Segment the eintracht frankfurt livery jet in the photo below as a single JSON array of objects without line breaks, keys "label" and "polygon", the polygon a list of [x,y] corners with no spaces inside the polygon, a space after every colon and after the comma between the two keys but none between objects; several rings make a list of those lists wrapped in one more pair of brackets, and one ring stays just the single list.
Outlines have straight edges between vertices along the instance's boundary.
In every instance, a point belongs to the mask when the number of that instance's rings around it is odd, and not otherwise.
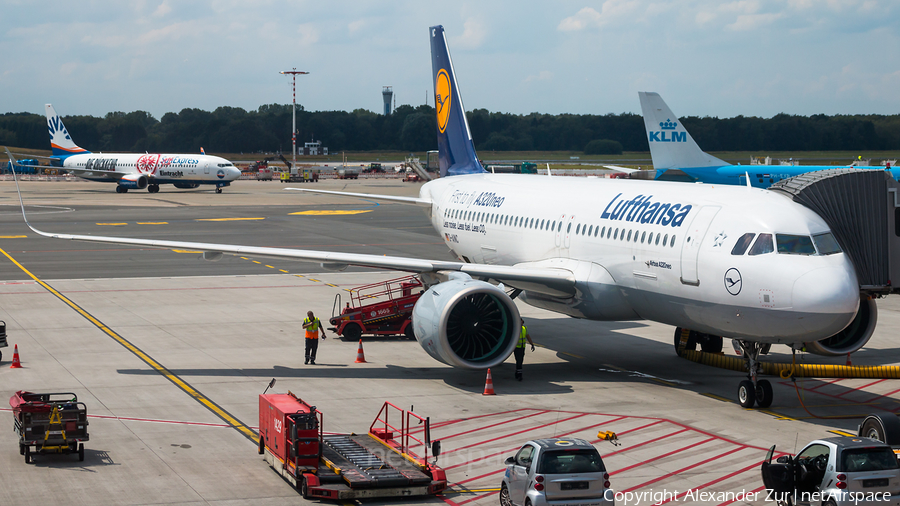
[{"label": "eintracht frankfurt livery jet", "polygon": [[117,183],[116,192],[125,193],[130,189],[146,189],[151,193],[158,192],[160,184],[172,184],[177,188],[196,188],[201,185],[214,185],[217,193],[241,176],[241,172],[230,162],[220,157],[201,154],[93,153],[75,145],[62,121],[50,104],[46,104],[45,109],[53,157],[59,160],[60,167],[80,177],[95,181]]},{"label": "eintracht frankfurt livery jet", "polygon": [[[422,185],[418,198],[339,193],[413,204],[424,208],[436,230],[460,261],[448,261],[304,250],[35,232],[53,238],[158,247],[319,262],[333,270],[352,265],[419,273],[429,288],[416,303],[413,318],[416,339],[433,358],[456,367],[480,369],[499,365],[513,352],[519,332],[519,312],[511,297],[519,296],[526,303],[577,318],[605,321],[646,319],[674,326],[677,343],[682,335],[705,350],[722,350],[722,335],[739,341],[752,374],[738,388],[742,404],[768,406],[772,401],[772,385],[756,376],[759,352],[776,342],[822,354],[842,354],[858,350],[871,337],[875,307],[871,301],[862,302],[855,270],[820,215],[774,192],[745,187],[664,182],[486,173],[477,160],[442,26],[430,29],[441,177]],[[859,318],[866,319],[835,348],[823,343]]]}]

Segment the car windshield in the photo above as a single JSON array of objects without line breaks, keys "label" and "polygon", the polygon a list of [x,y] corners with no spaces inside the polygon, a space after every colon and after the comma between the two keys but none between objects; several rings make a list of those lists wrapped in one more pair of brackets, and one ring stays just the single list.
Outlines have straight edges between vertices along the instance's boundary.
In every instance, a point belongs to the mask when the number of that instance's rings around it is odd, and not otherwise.
[{"label": "car windshield", "polygon": [[597,450],[582,450],[556,451],[545,452],[542,456],[538,472],[542,474],[566,474],[585,473],[604,472],[605,468]]},{"label": "car windshield", "polygon": [[844,472],[865,472],[892,469],[896,469],[899,467],[897,457],[891,449],[887,447],[880,447],[878,448],[861,448],[845,449],[841,454],[841,470]]}]

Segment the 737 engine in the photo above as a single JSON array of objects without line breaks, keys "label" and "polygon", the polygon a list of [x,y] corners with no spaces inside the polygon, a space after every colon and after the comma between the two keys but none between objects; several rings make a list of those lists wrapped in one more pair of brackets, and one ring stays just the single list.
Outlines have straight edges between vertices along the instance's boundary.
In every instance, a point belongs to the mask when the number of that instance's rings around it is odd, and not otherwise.
[{"label": "737 engine", "polygon": [[128,189],[145,189],[148,185],[148,179],[146,175],[140,174],[130,174],[124,176],[118,180],[118,185],[123,188]]},{"label": "737 engine", "polygon": [[873,335],[877,321],[877,306],[874,299],[864,297],[860,302],[859,309],[855,318],[845,329],[831,337],[816,342],[804,343],[805,350],[810,353],[826,356],[840,356],[857,351],[863,347]]},{"label": "737 engine", "polygon": [[506,360],[515,348],[521,327],[519,314],[516,306],[503,290],[489,283],[472,279],[467,275],[460,273],[451,273],[449,281],[432,286],[418,300],[413,310],[412,322],[417,340],[427,353],[440,362],[459,368],[482,369],[496,366]]}]

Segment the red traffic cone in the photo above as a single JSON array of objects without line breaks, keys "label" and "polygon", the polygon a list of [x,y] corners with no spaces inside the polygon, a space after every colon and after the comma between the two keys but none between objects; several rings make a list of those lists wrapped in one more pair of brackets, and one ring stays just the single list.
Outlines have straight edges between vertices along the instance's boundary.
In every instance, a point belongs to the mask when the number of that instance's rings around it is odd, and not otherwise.
[{"label": "red traffic cone", "polygon": [[356,363],[366,363],[365,357],[364,356],[362,340],[360,338],[359,343],[357,355],[355,362]]},{"label": "red traffic cone", "polygon": [[495,395],[492,379],[491,372],[489,368],[487,371],[485,387],[483,395]]},{"label": "red traffic cone", "polygon": [[14,349],[14,353],[12,363],[10,367],[11,368],[22,368],[18,351],[17,347],[17,343]]}]

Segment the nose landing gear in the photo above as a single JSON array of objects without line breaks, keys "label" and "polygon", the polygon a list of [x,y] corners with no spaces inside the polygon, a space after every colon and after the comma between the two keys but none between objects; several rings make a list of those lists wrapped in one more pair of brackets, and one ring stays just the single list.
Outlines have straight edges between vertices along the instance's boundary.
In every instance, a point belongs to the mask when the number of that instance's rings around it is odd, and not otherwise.
[{"label": "nose landing gear", "polygon": [[743,357],[747,364],[748,370],[748,379],[740,382],[738,390],[738,399],[742,407],[747,408],[752,408],[755,404],[760,408],[768,408],[773,403],[773,392],[771,384],[768,380],[762,379],[758,379],[759,367],[758,358],[760,354],[767,354],[771,344],[762,344],[757,342],[740,340],[738,343],[742,351]]}]

